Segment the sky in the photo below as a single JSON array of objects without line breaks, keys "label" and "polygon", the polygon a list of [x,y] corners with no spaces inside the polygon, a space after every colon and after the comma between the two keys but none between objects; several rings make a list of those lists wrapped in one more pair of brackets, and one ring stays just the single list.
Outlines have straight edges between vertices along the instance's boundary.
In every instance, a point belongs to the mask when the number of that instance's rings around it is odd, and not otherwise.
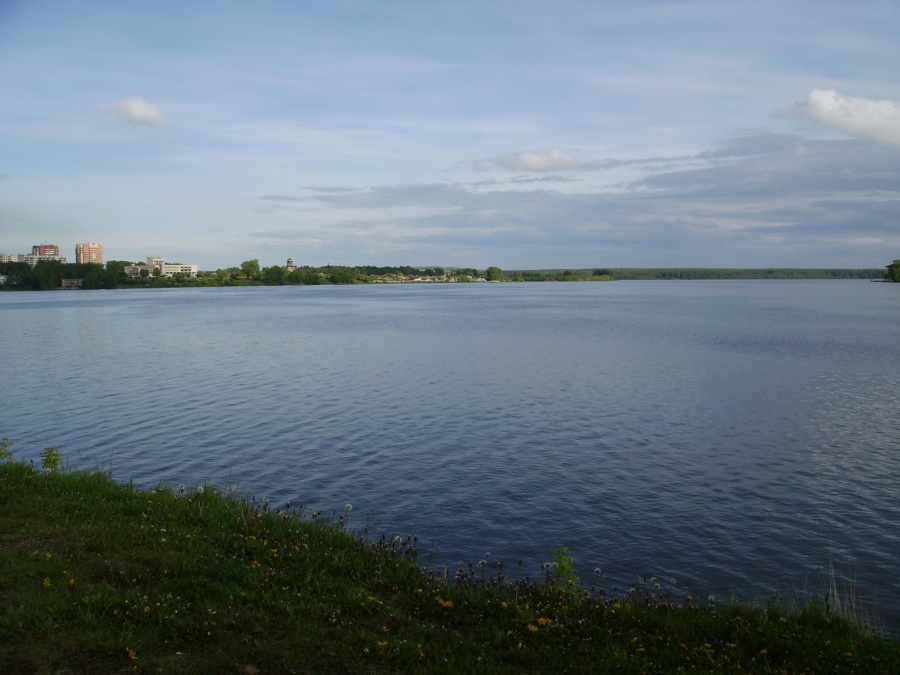
[{"label": "sky", "polygon": [[177,0],[0,0],[0,253],[29,253],[33,244],[54,243],[72,258],[78,242],[102,242],[106,259],[141,260],[151,255],[213,271],[255,258],[264,266],[283,264],[289,256],[299,265],[399,265],[523,269],[621,267],[883,267],[900,256],[900,9],[897,0],[764,0],[446,1]]}]

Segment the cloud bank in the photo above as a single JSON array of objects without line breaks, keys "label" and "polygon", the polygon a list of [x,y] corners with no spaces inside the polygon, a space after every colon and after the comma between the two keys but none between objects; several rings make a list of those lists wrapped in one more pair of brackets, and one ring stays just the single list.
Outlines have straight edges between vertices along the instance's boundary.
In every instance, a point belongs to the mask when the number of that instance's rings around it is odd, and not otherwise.
[{"label": "cloud bank", "polygon": [[572,155],[556,148],[518,153],[492,158],[491,162],[502,169],[518,171],[522,170],[539,172],[572,169],[578,168],[580,164],[579,160]]},{"label": "cloud bank", "polygon": [[[310,189],[290,195],[269,194],[255,198],[258,203],[280,207],[252,236],[273,245],[324,261],[338,251],[353,253],[352,260],[384,259],[385,255],[434,261],[465,260],[467,265],[523,268],[608,266],[787,267],[866,267],[900,245],[895,219],[900,205],[900,154],[887,145],[875,146],[863,140],[813,140],[794,135],[769,133],[737,137],[711,149],[677,159],[659,168],[658,157],[634,158],[634,162],[649,167],[647,175],[612,190],[585,185],[575,193],[541,181],[524,190],[518,177],[476,182],[397,184],[351,189]],[[376,251],[369,250],[370,242],[378,242]]]},{"label": "cloud bank", "polygon": [[812,90],[804,102],[796,106],[790,113],[842,130],[857,138],[866,138],[893,145],[900,146],[900,102],[886,99],[877,100],[871,99],[846,97],[833,90]]},{"label": "cloud bank", "polygon": [[163,126],[166,122],[164,115],[157,107],[150,103],[139,98],[129,98],[104,106],[103,109],[114,111],[122,119],[130,123],[152,127],[158,127]]}]

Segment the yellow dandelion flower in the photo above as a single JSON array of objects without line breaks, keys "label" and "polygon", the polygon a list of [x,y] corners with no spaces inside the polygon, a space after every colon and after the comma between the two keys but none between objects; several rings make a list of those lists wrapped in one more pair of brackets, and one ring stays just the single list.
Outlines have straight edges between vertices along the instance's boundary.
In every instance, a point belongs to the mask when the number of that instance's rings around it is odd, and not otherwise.
[{"label": "yellow dandelion flower", "polygon": [[138,660],[136,653],[133,649],[127,649],[127,655],[130,660],[134,661]]},{"label": "yellow dandelion flower", "polygon": [[52,587],[52,583],[50,579],[49,578],[45,578],[42,582],[42,586],[46,589],[48,589]]},{"label": "yellow dandelion flower", "polygon": [[762,655],[766,655],[767,654],[767,650],[765,649],[761,649],[759,653]]},{"label": "yellow dandelion flower", "polygon": [[380,641],[377,643],[379,647],[386,647],[388,644],[388,642],[386,641]]},{"label": "yellow dandelion flower", "polygon": [[527,628],[528,628],[528,630],[532,632],[536,632],[538,631],[538,627],[532,624],[529,624]]},{"label": "yellow dandelion flower", "polygon": [[541,626],[546,626],[551,624],[551,620],[548,619],[543,617],[541,617],[537,619],[537,623]]}]

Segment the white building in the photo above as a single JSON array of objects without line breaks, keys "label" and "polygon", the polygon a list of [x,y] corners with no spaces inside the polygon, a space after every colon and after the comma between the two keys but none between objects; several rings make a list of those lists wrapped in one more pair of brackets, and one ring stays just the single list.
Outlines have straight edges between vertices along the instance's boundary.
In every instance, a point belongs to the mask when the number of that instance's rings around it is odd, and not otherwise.
[{"label": "white building", "polygon": [[155,257],[148,257],[145,265],[129,265],[124,267],[125,274],[132,277],[137,277],[141,276],[141,270],[148,270],[148,277],[153,275],[154,270],[159,270],[159,276],[166,277],[170,277],[176,274],[185,274],[195,278],[198,273],[198,269],[196,265],[176,264],[167,263],[163,258]]},{"label": "white building", "polygon": [[68,257],[59,255],[24,254],[17,255],[17,262],[22,262],[27,263],[30,267],[34,268],[37,263],[43,261],[56,261],[66,265]]},{"label": "white building", "polygon": [[178,273],[186,274],[192,277],[198,276],[198,268],[196,265],[174,264],[164,263],[162,270],[162,276],[170,277]]}]

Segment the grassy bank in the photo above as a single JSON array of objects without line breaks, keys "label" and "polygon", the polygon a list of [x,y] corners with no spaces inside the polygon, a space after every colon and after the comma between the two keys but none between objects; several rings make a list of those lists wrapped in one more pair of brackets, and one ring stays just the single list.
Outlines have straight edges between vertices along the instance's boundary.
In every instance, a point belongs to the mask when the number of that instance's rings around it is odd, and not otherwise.
[{"label": "grassy bank", "polygon": [[[624,597],[605,597],[596,589],[579,587],[565,549],[556,551],[556,565],[539,584],[525,583],[493,560],[481,561],[444,580],[431,577],[418,566],[415,541],[373,536],[352,510],[326,520],[288,508],[281,511],[205,488],[139,490],[115,483],[102,473],[49,471],[9,460],[0,461],[0,672],[292,673],[639,672],[900,672],[900,646],[847,621],[831,609],[812,601],[790,611],[779,605],[760,607],[692,600],[674,605],[650,580]],[[43,461],[51,467],[60,459],[51,452]]]}]

